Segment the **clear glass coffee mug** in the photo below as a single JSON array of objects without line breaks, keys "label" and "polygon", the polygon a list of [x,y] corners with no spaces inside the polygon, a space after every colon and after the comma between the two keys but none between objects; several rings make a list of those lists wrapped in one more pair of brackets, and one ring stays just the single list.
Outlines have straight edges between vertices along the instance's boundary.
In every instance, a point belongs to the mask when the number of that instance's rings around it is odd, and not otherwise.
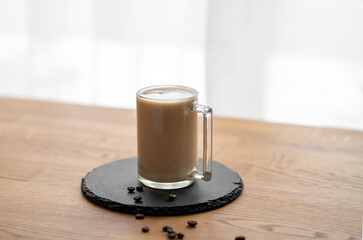
[{"label": "clear glass coffee mug", "polygon": [[[190,87],[167,85],[169,86],[154,86],[141,89],[137,93],[137,130],[138,152],[138,176],[140,181],[145,185],[153,188],[162,189],[176,189],[186,187],[190,185],[197,179],[201,179],[205,181],[210,181],[212,177],[212,123],[213,119],[212,108],[197,103],[198,97],[198,92]],[[197,171],[198,161],[198,113],[203,114],[203,172]]]}]

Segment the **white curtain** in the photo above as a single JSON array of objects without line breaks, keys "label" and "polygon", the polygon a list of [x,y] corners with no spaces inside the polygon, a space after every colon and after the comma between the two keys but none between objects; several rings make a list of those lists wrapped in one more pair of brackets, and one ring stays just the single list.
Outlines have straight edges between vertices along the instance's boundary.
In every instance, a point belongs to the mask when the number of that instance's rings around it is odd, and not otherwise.
[{"label": "white curtain", "polygon": [[207,60],[207,83],[208,101],[220,115],[266,120],[268,121],[350,128],[363,129],[363,1],[358,0],[211,0],[208,15]]},{"label": "white curtain", "polygon": [[40,99],[116,107],[135,108],[135,91],[142,87],[159,84],[179,84],[194,87],[200,92],[200,101],[213,107],[217,115],[302,124],[363,129],[363,1],[359,0],[132,0],[0,0],[0,96],[8,96]]},{"label": "white curtain", "polygon": [[170,84],[188,85],[199,90],[201,102],[206,101],[205,72],[205,43],[207,0],[151,0],[92,0],[0,0],[0,96],[13,96],[107,106],[131,108],[135,107],[135,94],[138,89],[149,85]]}]

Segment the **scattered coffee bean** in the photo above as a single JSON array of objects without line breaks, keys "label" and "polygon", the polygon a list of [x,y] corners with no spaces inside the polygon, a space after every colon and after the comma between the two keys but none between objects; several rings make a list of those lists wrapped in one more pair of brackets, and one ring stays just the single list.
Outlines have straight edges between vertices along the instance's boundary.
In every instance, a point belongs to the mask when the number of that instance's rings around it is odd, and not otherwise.
[{"label": "scattered coffee bean", "polygon": [[143,190],[143,186],[137,186],[136,189],[138,191],[142,191]]},{"label": "scattered coffee bean", "polygon": [[149,227],[148,226],[144,226],[142,229],[142,233],[143,231],[145,233],[149,231]]},{"label": "scattered coffee bean", "polygon": [[188,225],[191,227],[195,227],[197,225],[197,221],[190,220],[189,222],[188,220]]},{"label": "scattered coffee bean", "polygon": [[137,219],[144,219],[145,216],[142,214],[136,214],[135,217]]},{"label": "scattered coffee bean", "polygon": [[142,196],[138,196],[140,195],[136,196],[133,198],[135,201],[136,202],[141,202],[142,198]]},{"label": "scattered coffee bean", "polygon": [[169,227],[167,230],[168,233],[175,233],[175,232],[172,227]]},{"label": "scattered coffee bean", "polygon": [[167,226],[164,226],[162,230],[165,232],[167,232],[170,227],[172,230],[172,227],[165,225]]},{"label": "scattered coffee bean", "polygon": [[175,239],[177,235],[174,231],[173,233],[169,233],[168,235],[169,239]]},{"label": "scattered coffee bean", "polygon": [[237,240],[245,240],[245,236],[238,236],[234,239]]},{"label": "scattered coffee bean", "polygon": [[128,193],[133,193],[135,191],[135,187],[129,187],[126,189],[130,192]]},{"label": "scattered coffee bean", "polygon": [[179,239],[183,239],[184,235],[184,234],[180,232],[180,233],[177,234],[177,235]]},{"label": "scattered coffee bean", "polygon": [[168,197],[170,201],[171,201],[175,200],[176,196],[175,194],[169,194]]}]

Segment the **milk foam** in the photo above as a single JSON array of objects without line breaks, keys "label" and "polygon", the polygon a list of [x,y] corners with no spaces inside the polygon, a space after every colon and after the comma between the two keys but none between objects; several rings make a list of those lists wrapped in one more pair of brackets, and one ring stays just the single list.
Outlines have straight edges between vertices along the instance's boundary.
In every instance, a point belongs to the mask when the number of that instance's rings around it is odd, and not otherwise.
[{"label": "milk foam", "polygon": [[143,97],[148,98],[155,101],[160,100],[176,101],[179,100],[187,98],[193,97],[193,94],[187,91],[180,89],[153,89],[155,90],[150,90],[143,93],[142,94]]}]

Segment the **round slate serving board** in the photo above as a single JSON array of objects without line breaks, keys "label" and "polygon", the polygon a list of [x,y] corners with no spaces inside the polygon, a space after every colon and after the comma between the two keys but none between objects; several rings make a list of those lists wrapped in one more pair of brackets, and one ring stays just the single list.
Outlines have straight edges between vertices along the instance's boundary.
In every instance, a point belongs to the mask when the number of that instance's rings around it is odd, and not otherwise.
[{"label": "round slate serving board", "polygon": [[[109,209],[133,214],[140,213],[147,215],[178,215],[194,213],[210,210],[220,207],[232,201],[242,192],[243,186],[243,182],[240,176],[236,172],[217,162],[213,161],[213,176],[211,182],[205,182],[197,179],[191,186],[185,188],[174,190],[160,190],[149,188],[143,185],[143,191],[131,193],[127,192],[127,187],[142,185],[137,176],[137,157],[118,160],[102,165],[90,172],[82,179],[81,188],[84,196],[94,203]],[[133,197],[137,195],[142,195],[142,202],[136,204]],[[167,196],[171,193],[178,195],[174,201],[170,201]],[[203,161],[199,158],[199,170]]]}]

